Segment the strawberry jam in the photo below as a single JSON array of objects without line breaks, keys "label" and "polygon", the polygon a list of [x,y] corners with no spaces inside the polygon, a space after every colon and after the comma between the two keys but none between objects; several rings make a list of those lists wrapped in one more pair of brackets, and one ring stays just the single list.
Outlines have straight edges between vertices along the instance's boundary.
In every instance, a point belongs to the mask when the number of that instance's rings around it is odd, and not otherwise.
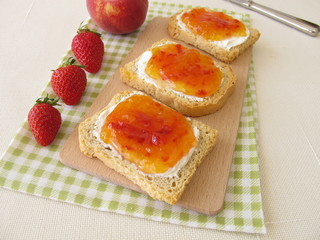
[{"label": "strawberry jam", "polygon": [[241,37],[246,36],[246,28],[244,24],[238,20],[231,17],[227,15],[222,12],[216,12],[208,10],[204,8],[195,8],[188,12],[186,12],[182,15],[181,19],[192,32],[198,35],[200,35],[207,40],[216,41],[221,41],[233,37]]},{"label": "strawberry jam", "polygon": [[184,47],[179,44],[166,44],[152,49],[152,57],[148,62],[145,71],[149,76],[162,84],[166,84],[173,89],[188,95],[205,98],[216,92],[220,85],[222,78],[222,74],[219,68],[217,68],[212,60],[209,56],[202,54],[199,50]]},{"label": "strawberry jam", "polygon": [[191,148],[195,147],[196,143],[196,139],[192,127],[187,119],[179,113],[157,102],[153,101],[151,97],[143,95],[134,95],[119,103],[111,113],[106,118],[100,134],[102,141],[113,146],[125,159],[135,164],[137,168],[146,173],[151,174],[164,173],[170,168],[174,167],[177,162],[189,152]]}]

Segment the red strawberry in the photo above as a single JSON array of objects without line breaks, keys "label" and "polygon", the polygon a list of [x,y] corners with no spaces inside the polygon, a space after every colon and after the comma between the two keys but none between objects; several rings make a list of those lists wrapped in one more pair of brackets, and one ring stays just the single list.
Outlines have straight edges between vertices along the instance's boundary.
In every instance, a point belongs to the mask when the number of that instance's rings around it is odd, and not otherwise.
[{"label": "red strawberry", "polygon": [[103,59],[104,53],[104,45],[101,39],[101,34],[96,32],[92,31],[85,26],[80,26],[77,32],[78,34],[73,38],[72,45],[72,51],[79,63],[85,66],[85,70],[91,73],[95,73],[99,71],[101,67]]},{"label": "red strawberry", "polygon": [[46,146],[53,142],[60,127],[62,121],[60,112],[52,106],[58,105],[58,100],[50,99],[49,100],[48,96],[43,99],[39,98],[29,112],[28,117],[28,122],[31,130],[37,142],[42,146]]},{"label": "red strawberry", "polygon": [[86,87],[87,81],[86,74],[82,68],[80,68],[84,66],[74,65],[75,59],[69,58],[61,67],[53,71],[51,78],[51,84],[54,91],[57,95],[59,97],[68,105],[73,105],[77,104],[80,100]]}]

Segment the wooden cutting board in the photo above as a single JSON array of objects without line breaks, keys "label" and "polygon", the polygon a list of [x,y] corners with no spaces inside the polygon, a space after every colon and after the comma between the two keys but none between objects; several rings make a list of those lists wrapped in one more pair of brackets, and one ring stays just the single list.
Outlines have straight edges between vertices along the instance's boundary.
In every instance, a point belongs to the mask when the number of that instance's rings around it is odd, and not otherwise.
[{"label": "wooden cutting board", "polygon": [[[238,78],[234,92],[230,97],[224,107],[219,111],[213,114],[196,118],[218,130],[219,134],[218,140],[216,145],[212,152],[207,156],[196,172],[177,205],[202,213],[209,215],[215,215],[222,209],[232,160],[244,96],[248,72],[251,59],[251,47],[235,61],[231,65]],[[92,159],[85,156],[79,151],[78,134],[77,127],[67,140],[60,153],[61,162],[66,165],[108,181],[139,192],[143,192],[139,187],[126,178],[106,166],[99,159]],[[120,67],[137,57],[155,42],[165,38],[170,38],[167,32],[167,27],[168,19],[159,17],[152,20],[144,31],[139,37],[132,49],[123,61]],[[121,82],[120,77],[119,70],[116,70],[115,74],[101,91],[96,100],[85,114],[84,119],[90,116],[107,105],[111,98],[119,91],[132,89]]]}]

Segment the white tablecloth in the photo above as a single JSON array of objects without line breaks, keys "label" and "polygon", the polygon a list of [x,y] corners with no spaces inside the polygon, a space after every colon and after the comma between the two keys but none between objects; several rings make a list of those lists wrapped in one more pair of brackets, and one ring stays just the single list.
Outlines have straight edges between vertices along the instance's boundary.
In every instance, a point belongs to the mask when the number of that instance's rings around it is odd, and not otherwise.
[{"label": "white tablecloth", "polygon": [[[320,36],[314,38],[299,32],[266,17],[240,7],[223,0],[179,0],[179,3],[221,8],[251,14],[253,28],[258,28],[262,34],[253,51],[258,104],[262,195],[267,231],[266,235],[221,232],[221,231],[190,228],[88,209],[69,204],[28,195],[0,188],[0,239],[214,239],[320,239],[320,233],[320,158],[320,46]],[[66,1],[2,0],[0,4],[0,19],[2,23],[0,42],[0,71],[1,131],[0,153],[4,152],[39,94],[50,78],[52,69],[70,46],[70,42],[80,22],[88,16],[85,1],[70,0]],[[314,22],[319,23],[320,2],[318,0],[294,1],[259,0],[260,3]]]}]

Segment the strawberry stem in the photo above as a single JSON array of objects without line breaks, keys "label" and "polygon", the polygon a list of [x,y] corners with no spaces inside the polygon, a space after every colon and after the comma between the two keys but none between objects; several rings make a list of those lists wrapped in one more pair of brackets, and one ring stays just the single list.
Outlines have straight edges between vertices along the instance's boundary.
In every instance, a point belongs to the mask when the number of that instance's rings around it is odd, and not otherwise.
[{"label": "strawberry stem", "polygon": [[87,66],[83,65],[73,64],[77,61],[72,57],[69,57],[66,61],[62,63],[59,67],[65,67],[71,65],[77,66],[81,68],[85,68]]},{"label": "strawberry stem", "polygon": [[85,32],[91,32],[95,34],[99,37],[101,37],[101,34],[98,32],[94,31],[90,29],[89,29],[87,24],[83,25],[83,22],[81,22],[79,27],[77,31],[78,34]]},{"label": "strawberry stem", "polygon": [[56,105],[60,106],[62,105],[57,102],[61,99],[57,98],[59,99],[50,98],[48,97],[48,93],[45,98],[44,96],[43,100],[41,97],[37,99],[35,105],[42,103],[44,103],[48,104],[52,106],[56,106]]}]

